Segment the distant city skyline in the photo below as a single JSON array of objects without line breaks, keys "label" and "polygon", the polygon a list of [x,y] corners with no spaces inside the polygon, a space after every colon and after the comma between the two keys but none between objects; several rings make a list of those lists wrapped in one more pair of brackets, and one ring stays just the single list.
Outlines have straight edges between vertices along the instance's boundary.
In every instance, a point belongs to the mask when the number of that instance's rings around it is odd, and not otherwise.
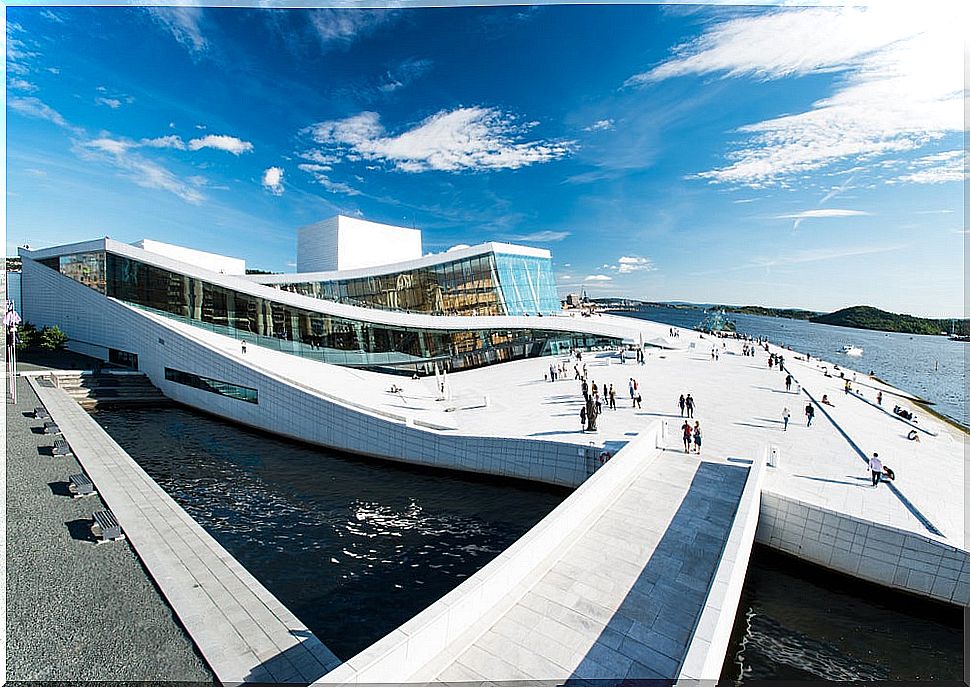
[{"label": "distant city skyline", "polygon": [[127,242],[148,238],[247,259],[248,266],[273,271],[295,270],[296,228],[339,213],[423,230],[426,253],[494,239],[552,249],[560,294],[585,290],[590,296],[830,310],[861,304],[928,317],[964,317],[964,51],[967,11],[951,2],[846,7],[590,5],[368,9],[283,9],[176,7],[7,7],[7,256],[26,242],[34,248],[106,236]]}]

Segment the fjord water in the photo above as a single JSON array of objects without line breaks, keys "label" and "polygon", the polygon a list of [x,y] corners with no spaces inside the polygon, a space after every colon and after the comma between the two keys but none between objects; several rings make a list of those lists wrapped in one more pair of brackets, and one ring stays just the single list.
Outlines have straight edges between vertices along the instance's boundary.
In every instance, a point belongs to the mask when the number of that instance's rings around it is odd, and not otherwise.
[{"label": "fjord water", "polygon": [[[411,467],[345,455],[273,437],[183,408],[98,410],[92,416],[186,510],[342,659],[348,659],[450,591],[516,540],[569,494],[565,490]],[[725,679],[757,679],[874,677],[958,679],[962,671],[962,638],[958,613],[918,612],[926,604],[891,593],[867,594],[865,584],[827,573],[798,561],[779,562],[757,547],[750,565],[735,632],[724,668]]]},{"label": "fjord water", "polygon": [[182,408],[99,410],[92,415],[150,476],[307,626],[343,661],[350,658],[443,596],[517,540],[568,495],[568,491],[524,482],[501,481],[358,458],[279,439]]},{"label": "fjord water", "polygon": [[[913,335],[856,329],[783,318],[727,313],[724,318],[735,321],[738,331],[753,337],[766,337],[776,345],[791,346],[793,350],[862,373],[874,372],[876,376],[894,386],[933,403],[934,410],[966,426],[968,422],[966,399],[966,361],[970,344],[952,341],[943,336]],[[655,321],[678,327],[694,328],[706,317],[702,310],[665,307],[645,307],[639,311],[616,314]],[[862,357],[846,356],[841,350],[847,343],[864,349]]]}]

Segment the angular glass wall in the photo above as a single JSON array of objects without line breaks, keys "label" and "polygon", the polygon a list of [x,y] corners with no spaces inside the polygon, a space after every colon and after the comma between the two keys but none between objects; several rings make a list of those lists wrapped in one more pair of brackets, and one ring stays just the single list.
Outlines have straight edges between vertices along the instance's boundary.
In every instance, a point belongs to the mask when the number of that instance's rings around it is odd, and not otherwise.
[{"label": "angular glass wall", "polygon": [[551,260],[547,258],[499,253],[494,256],[504,299],[506,311],[511,315],[526,315],[553,314],[560,311],[561,305],[556,290]]},{"label": "angular glass wall", "polygon": [[[537,329],[441,330],[389,326],[342,318],[291,306],[240,292],[114,254],[102,255],[105,276],[103,293],[124,302],[226,335],[279,351],[336,364],[376,368],[430,369],[431,364],[438,363],[449,369],[463,369],[520,358],[559,353],[574,348],[592,348],[618,345],[619,339]],[[56,261],[56,266],[77,264],[76,256],[64,256]],[[97,283],[74,270],[70,270],[72,278]],[[46,260],[42,263],[55,269],[54,261]]]},{"label": "angular glass wall", "polygon": [[316,298],[372,308],[439,315],[506,315],[499,290],[493,257],[487,254],[395,273],[343,280],[302,282],[269,285],[285,290]]}]

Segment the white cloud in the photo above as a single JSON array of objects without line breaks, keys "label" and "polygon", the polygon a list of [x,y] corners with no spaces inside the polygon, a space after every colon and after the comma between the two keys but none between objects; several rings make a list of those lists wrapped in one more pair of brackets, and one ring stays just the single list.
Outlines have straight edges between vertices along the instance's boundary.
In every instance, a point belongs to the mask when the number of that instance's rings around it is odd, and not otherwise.
[{"label": "white cloud", "polygon": [[121,101],[116,98],[111,98],[99,97],[94,100],[99,104],[105,105],[113,109],[118,109],[121,105]]},{"label": "white cloud", "polygon": [[176,6],[174,7],[167,7],[147,8],[151,18],[171,33],[174,38],[194,55],[204,52],[209,47],[201,29],[201,24],[203,17],[203,11],[202,7],[184,6]]},{"label": "white cloud", "polygon": [[596,122],[589,126],[584,128],[585,131],[595,131],[608,130],[613,129],[615,124],[613,119],[603,119]]},{"label": "white cloud", "polygon": [[149,139],[141,139],[140,145],[148,147],[161,148],[172,148],[180,150],[185,150],[186,146],[182,139],[177,135],[168,135]]},{"label": "white cloud", "polygon": [[829,208],[831,209],[822,209],[810,210],[797,213],[778,215],[776,219],[796,219],[821,218],[864,216],[872,214],[865,211],[854,210]]},{"label": "white cloud", "polygon": [[612,281],[612,277],[607,275],[599,274],[592,274],[594,275],[589,275],[584,278],[583,282],[603,282]]},{"label": "white cloud", "polygon": [[571,232],[567,231],[556,231],[544,230],[522,235],[512,236],[509,240],[528,242],[537,242],[544,243],[561,241],[570,236]]},{"label": "white cloud", "polygon": [[285,172],[282,168],[273,166],[264,170],[262,178],[262,185],[271,193],[276,196],[281,196],[284,192],[282,181]]},{"label": "white cloud", "polygon": [[426,119],[415,127],[395,136],[387,136],[376,112],[364,112],[342,120],[326,121],[313,125],[310,130],[316,142],[327,146],[327,150],[315,152],[325,155],[339,155],[348,160],[384,161],[405,172],[480,170],[489,169],[512,169],[562,158],[572,149],[574,143],[561,141],[522,141],[523,136],[535,123],[519,124],[514,117],[493,108],[472,107],[440,112]]},{"label": "white cloud", "polygon": [[744,126],[738,130],[747,139],[728,155],[729,165],[697,174],[715,183],[734,183],[757,187],[784,183],[787,177],[845,161],[865,161],[884,154],[911,151],[951,133],[962,132],[963,34],[967,19],[962,5],[942,3],[899,3],[865,7],[784,8],[725,21],[712,26],[696,40],[678,47],[671,59],[627,81],[628,85],[640,85],[678,76],[716,74],[726,77],[747,76],[765,80],[830,72],[840,73],[832,96],[813,102],[811,109]]},{"label": "white cloud", "polygon": [[196,151],[205,148],[209,148],[226,151],[237,156],[245,152],[250,152],[254,149],[252,143],[240,139],[232,136],[224,135],[214,135],[210,134],[200,138],[190,140],[187,146],[189,150]]},{"label": "white cloud", "polygon": [[623,274],[640,271],[654,271],[657,269],[650,258],[637,256],[622,256],[617,261],[617,268],[618,273]]}]

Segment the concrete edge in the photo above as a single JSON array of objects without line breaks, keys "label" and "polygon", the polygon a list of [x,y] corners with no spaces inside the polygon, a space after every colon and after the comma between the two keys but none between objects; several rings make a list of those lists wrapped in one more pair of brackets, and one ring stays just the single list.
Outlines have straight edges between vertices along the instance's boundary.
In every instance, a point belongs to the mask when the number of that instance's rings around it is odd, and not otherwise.
[{"label": "concrete edge", "polygon": [[[644,469],[664,454],[656,444],[660,422],[656,421],[622,449],[541,521],[496,558],[452,591],[404,624],[319,680],[316,684],[371,684],[404,682],[438,653],[472,627],[475,621],[525,580],[577,529],[607,508],[612,501],[610,496],[627,484],[632,475]],[[650,452],[650,457],[644,461],[641,452]]]},{"label": "concrete edge", "polygon": [[723,550],[709,590],[705,607],[696,625],[677,678],[677,681],[718,680],[734,625],[759,519],[762,487],[765,476],[768,450],[767,446],[759,459],[754,460],[749,469],[745,485],[735,516],[731,531]]}]

